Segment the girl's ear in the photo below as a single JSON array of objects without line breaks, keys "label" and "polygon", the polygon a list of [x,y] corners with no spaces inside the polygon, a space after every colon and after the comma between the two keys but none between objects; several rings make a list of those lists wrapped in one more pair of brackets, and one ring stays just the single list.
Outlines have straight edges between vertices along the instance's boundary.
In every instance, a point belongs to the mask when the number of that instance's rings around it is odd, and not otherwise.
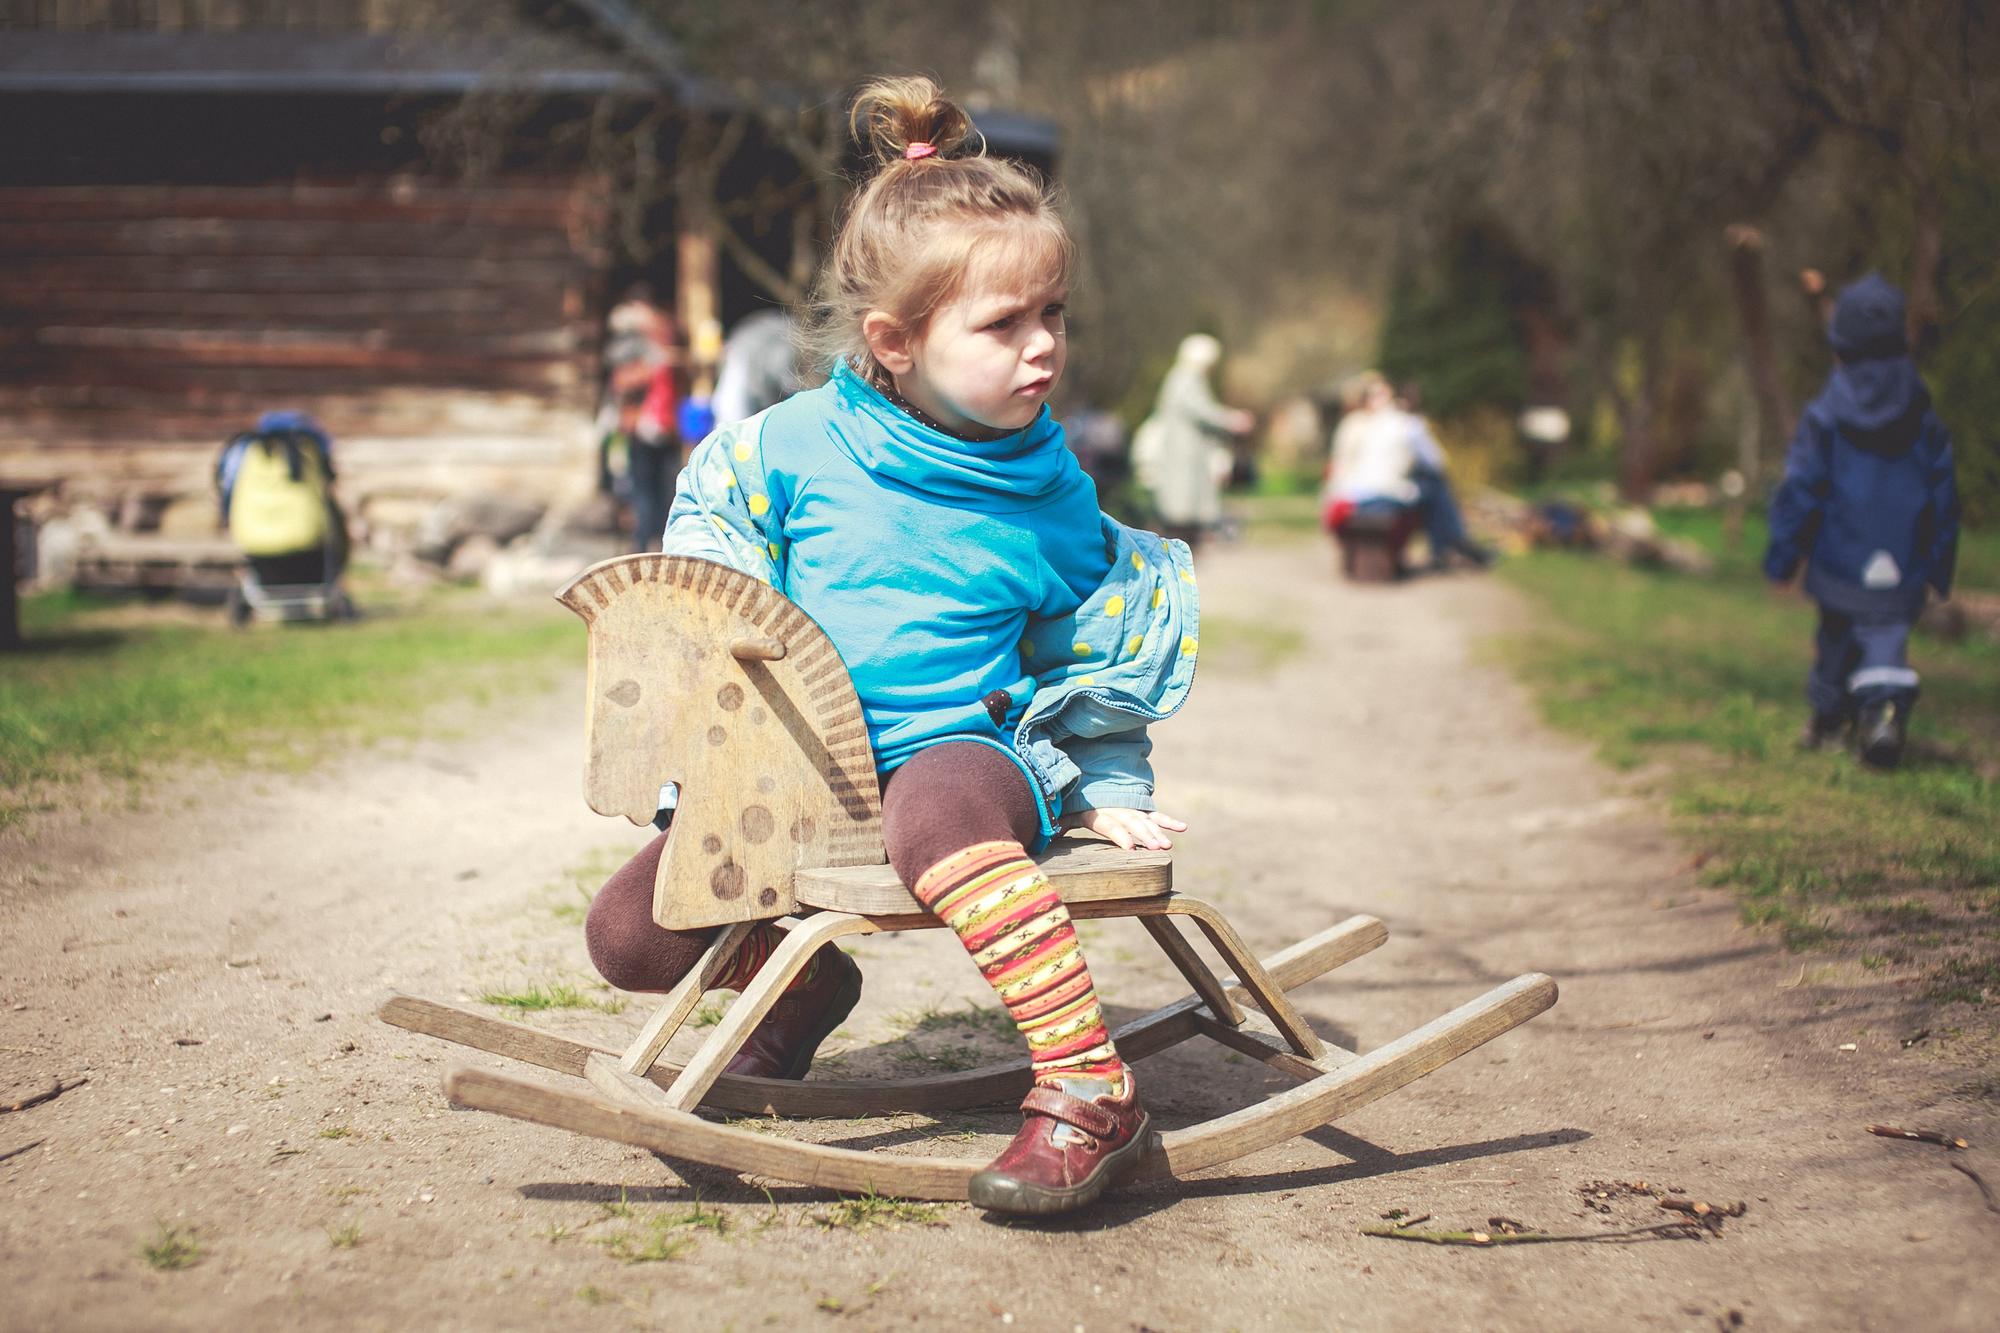
[{"label": "girl's ear", "polygon": [[864,338],[874,359],[891,375],[907,375],[915,366],[911,353],[913,341],[906,326],[886,312],[874,309],[864,317],[862,327]]}]

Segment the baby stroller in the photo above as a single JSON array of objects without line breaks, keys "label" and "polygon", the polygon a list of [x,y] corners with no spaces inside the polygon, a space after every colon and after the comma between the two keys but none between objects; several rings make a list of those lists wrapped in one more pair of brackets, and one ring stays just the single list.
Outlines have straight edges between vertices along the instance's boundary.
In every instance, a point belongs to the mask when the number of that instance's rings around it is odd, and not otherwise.
[{"label": "baby stroller", "polygon": [[296,412],[264,413],[254,430],[237,435],[225,447],[215,469],[223,516],[233,540],[246,557],[243,573],[228,597],[230,623],[244,626],[253,618],[324,621],[354,618],[355,608],[339,584],[348,549],[344,519],[332,495],[331,440],[310,416]]}]

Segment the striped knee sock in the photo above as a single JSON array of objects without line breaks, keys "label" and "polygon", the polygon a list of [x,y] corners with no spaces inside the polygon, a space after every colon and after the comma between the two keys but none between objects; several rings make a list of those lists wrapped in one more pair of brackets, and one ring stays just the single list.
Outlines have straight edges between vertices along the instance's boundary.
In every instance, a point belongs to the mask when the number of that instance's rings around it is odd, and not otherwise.
[{"label": "striped knee sock", "polygon": [[1018,842],[998,841],[973,845],[945,858],[920,876],[913,893],[958,935],[1028,1042],[1035,1082],[1082,1078],[1119,1083],[1124,1070],[1103,1019],[1099,1003],[1069,915],[1055,890]]},{"label": "striped knee sock", "polygon": [[[786,932],[769,922],[761,922],[750,931],[712,985],[713,989],[741,992],[787,936]],[[817,972],[820,962],[819,956],[816,952],[786,989],[791,990],[809,983]]]}]

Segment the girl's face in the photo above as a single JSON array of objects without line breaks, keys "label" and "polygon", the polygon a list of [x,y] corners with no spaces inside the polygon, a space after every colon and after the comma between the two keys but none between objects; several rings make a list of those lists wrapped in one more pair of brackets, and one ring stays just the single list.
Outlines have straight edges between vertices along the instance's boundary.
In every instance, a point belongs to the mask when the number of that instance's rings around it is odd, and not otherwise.
[{"label": "girl's face", "polygon": [[939,307],[920,336],[869,336],[878,360],[894,379],[898,393],[949,431],[973,436],[1007,434],[1033,423],[1066,365],[1065,288],[1060,279],[1039,281],[975,273],[952,301]]}]

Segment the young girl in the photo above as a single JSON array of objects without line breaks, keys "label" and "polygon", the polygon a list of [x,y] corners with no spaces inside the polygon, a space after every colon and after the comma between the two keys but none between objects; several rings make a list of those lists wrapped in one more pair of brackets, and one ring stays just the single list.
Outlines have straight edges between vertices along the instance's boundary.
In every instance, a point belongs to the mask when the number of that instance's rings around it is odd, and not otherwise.
[{"label": "young girl", "polygon": [[[809,335],[831,368],[829,382],[715,434],[690,459],[668,520],[664,551],[725,563],[777,586],[827,631],[852,674],[883,781],[883,836],[896,874],[960,938],[1028,1041],[1034,1077],[1019,1135],[971,1185],[972,1202],[1001,1212],[1052,1213],[1087,1205],[1143,1152],[1147,1122],[1132,1072],[1118,1057],[1066,909],[1029,854],[1062,827],[1088,828],[1124,847],[1166,848],[1186,825],[1154,807],[1146,726],[1180,707],[1192,681],[1198,623],[1188,549],[1108,519],[1045,404],[1066,366],[1064,309],[1074,248],[1046,190],[1019,167],[978,154],[954,155],[972,132],[966,115],[925,78],[879,80],[861,93],[852,117],[881,166],[853,199],[820,278]],[[587,927],[592,959],[610,982],[627,990],[666,990],[695,962],[711,932],[667,932],[650,918],[660,837],[615,875],[593,903]],[[862,989],[855,963],[829,945],[797,979],[730,1068],[733,1073],[802,1079],[819,1044],[851,1011]],[[718,985],[741,989],[783,934],[768,924],[750,937]]]}]

